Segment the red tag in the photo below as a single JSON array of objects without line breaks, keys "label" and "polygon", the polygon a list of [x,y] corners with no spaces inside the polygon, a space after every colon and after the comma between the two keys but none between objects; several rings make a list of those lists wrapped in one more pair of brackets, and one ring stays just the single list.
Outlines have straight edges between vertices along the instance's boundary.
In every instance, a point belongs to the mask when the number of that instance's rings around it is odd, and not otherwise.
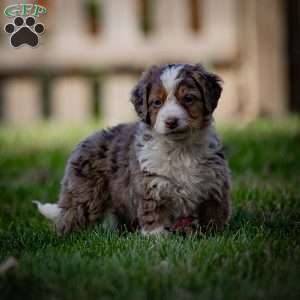
[{"label": "red tag", "polygon": [[176,230],[186,226],[192,224],[193,220],[191,217],[184,217],[180,219],[172,226],[173,231],[174,230]]}]

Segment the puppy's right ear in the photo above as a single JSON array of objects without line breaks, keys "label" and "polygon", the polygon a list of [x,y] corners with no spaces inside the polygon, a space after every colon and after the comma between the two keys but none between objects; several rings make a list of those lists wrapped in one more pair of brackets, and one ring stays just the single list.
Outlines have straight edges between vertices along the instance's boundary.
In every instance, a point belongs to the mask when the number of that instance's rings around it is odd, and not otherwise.
[{"label": "puppy's right ear", "polygon": [[140,79],[137,84],[132,91],[130,100],[134,106],[135,110],[142,121],[148,124],[150,124],[149,110],[148,105],[148,99],[153,80],[155,79],[155,75],[158,71],[158,67],[156,66],[152,66],[147,70],[143,73]]}]

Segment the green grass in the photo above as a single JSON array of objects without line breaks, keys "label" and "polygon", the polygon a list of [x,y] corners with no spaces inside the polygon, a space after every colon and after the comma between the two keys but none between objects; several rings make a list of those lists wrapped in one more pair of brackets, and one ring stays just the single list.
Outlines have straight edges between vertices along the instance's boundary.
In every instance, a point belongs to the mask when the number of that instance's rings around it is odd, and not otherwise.
[{"label": "green grass", "polygon": [[204,299],[300,299],[300,124],[296,117],[282,122],[258,121],[243,128],[235,127],[221,128],[222,134],[233,175],[233,215],[230,223],[223,232],[188,238],[174,236],[167,239],[149,239],[141,237],[138,233],[117,233],[98,226],[64,237],[58,237],[51,229],[46,220],[39,215],[31,201],[37,199],[44,201],[56,201],[59,190],[59,185],[67,157],[76,143],[96,128],[95,124],[81,128],[61,128],[51,125],[44,125],[37,129],[25,130],[0,129],[0,262],[9,256],[15,256],[20,264],[16,269],[0,275],[0,299],[7,299]]}]

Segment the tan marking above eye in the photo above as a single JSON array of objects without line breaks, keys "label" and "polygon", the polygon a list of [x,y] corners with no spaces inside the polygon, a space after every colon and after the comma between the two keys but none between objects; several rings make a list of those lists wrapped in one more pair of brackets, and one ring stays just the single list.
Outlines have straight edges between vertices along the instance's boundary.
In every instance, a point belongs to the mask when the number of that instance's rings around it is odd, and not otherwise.
[{"label": "tan marking above eye", "polygon": [[157,100],[159,100],[163,103],[162,104],[165,102],[167,95],[165,89],[161,86],[153,86],[150,93],[149,98],[149,103],[151,106],[153,102]]},{"label": "tan marking above eye", "polygon": [[186,94],[188,93],[188,88],[185,86],[180,86],[177,90],[175,94],[177,98],[181,98]]},{"label": "tan marking above eye", "polygon": [[[194,87],[184,84],[181,85],[180,84],[175,94],[176,97],[179,104],[183,106],[188,113],[191,118],[191,119],[196,120],[200,118],[203,114],[203,105],[201,101],[197,101],[197,97],[201,97],[200,96]],[[193,102],[192,100],[190,104],[185,102],[185,97],[189,97],[193,98]]]},{"label": "tan marking above eye", "polygon": [[179,103],[183,104],[181,105],[185,104],[185,97],[189,97],[194,99],[195,100],[196,100],[197,96],[194,90],[184,85],[181,86],[180,85],[175,94],[175,95]]}]

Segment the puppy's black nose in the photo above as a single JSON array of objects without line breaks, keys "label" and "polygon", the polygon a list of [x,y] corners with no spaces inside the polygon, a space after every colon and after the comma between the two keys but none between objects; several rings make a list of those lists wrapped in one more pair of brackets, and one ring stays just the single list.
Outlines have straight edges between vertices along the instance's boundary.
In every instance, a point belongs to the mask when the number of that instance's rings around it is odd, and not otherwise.
[{"label": "puppy's black nose", "polygon": [[178,125],[178,119],[174,117],[170,118],[169,117],[166,121],[165,119],[165,126],[169,129],[175,129]]}]

